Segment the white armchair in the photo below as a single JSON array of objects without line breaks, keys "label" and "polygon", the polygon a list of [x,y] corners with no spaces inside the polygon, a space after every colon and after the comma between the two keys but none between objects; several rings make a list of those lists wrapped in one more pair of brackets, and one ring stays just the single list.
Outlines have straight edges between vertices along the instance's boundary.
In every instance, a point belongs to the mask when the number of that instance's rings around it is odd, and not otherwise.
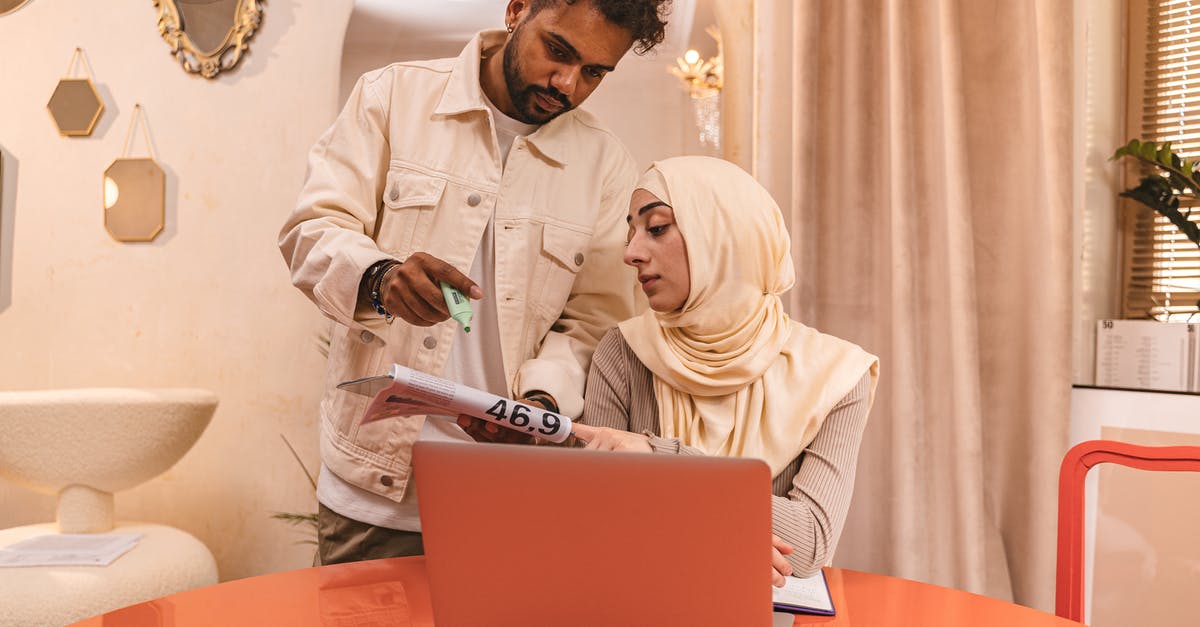
[{"label": "white armchair", "polygon": [[99,533],[113,531],[144,534],[137,546],[108,566],[32,567],[0,567],[0,625],[61,625],[124,606],[184,590],[217,583],[216,563],[210,551],[193,536],[169,526],[134,522],[115,522],[113,494],[152,479],[168,469],[189,450],[210,422],[218,401],[210,391],[191,389],[92,389],[0,391],[0,477],[58,498],[57,521],[0,530],[0,548],[37,536],[54,533]]}]

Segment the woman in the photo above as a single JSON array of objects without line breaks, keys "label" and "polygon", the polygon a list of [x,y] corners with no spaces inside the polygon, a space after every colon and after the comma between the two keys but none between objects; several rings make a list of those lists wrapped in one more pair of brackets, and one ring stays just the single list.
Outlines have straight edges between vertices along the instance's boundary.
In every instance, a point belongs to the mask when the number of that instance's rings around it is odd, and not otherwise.
[{"label": "woman", "polygon": [[779,296],[793,286],[795,273],[790,253],[790,239],[777,204],[753,178],[732,163],[708,157],[680,157],[657,162],[641,178],[631,200],[625,263],[635,267],[651,310],[622,323],[603,338],[594,354],[585,393],[585,409],[574,433],[592,449],[756,457],[764,460],[772,471],[773,579],[781,586],[785,575],[810,576],[830,559],[844,524],[853,486],[858,450],[878,375],[878,359],[856,346],[788,319]]}]

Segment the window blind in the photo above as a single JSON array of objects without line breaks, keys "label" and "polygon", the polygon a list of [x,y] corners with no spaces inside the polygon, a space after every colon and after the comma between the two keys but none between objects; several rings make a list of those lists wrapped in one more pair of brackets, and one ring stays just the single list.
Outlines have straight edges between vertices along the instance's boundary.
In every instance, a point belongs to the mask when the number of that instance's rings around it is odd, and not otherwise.
[{"label": "window blind", "polygon": [[[1130,29],[1144,29],[1142,33],[1130,32],[1131,52],[1129,90],[1129,136],[1158,143],[1171,142],[1174,150],[1183,158],[1200,159],[1200,0],[1136,0],[1131,2]],[[1165,218],[1140,204],[1127,200],[1124,225],[1124,294],[1123,313],[1125,318],[1152,318],[1175,321],[1200,320],[1200,246],[1190,241]],[[1132,167],[1126,173],[1127,188],[1147,173]],[[1199,204],[1189,218],[1200,224]],[[1186,201],[1181,210],[1188,212]]]}]

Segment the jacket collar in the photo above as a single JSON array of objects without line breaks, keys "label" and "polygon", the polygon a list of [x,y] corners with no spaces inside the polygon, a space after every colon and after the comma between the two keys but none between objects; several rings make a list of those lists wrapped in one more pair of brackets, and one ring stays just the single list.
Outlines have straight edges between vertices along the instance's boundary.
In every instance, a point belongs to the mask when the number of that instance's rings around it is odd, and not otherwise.
[{"label": "jacket collar", "polygon": [[[502,45],[506,35],[506,31],[497,29],[478,32],[471,40],[456,59],[445,89],[434,112],[438,115],[456,115],[471,111],[487,111],[480,83],[480,69],[481,51]],[[560,165],[566,165],[569,152],[568,130],[577,114],[574,110],[558,116],[526,137],[526,141],[542,155]]]}]

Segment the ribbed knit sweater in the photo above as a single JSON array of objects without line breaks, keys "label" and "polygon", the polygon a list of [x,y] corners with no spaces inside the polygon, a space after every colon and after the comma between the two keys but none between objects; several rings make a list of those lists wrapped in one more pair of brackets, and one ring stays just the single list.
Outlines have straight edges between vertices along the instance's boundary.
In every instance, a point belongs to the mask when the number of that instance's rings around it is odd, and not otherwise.
[{"label": "ribbed knit sweater", "polygon": [[[787,558],[797,576],[810,576],[831,559],[844,524],[853,491],[858,453],[868,414],[869,375],[864,372],[863,378],[829,413],[815,438],[798,457],[772,480],[772,527],[774,533],[795,549]],[[614,328],[600,342],[593,356],[586,387],[584,411],[580,423],[646,434],[655,453],[703,455],[698,449],[682,445],[678,439],[662,437],[652,374],[635,355],[618,329]]]}]

